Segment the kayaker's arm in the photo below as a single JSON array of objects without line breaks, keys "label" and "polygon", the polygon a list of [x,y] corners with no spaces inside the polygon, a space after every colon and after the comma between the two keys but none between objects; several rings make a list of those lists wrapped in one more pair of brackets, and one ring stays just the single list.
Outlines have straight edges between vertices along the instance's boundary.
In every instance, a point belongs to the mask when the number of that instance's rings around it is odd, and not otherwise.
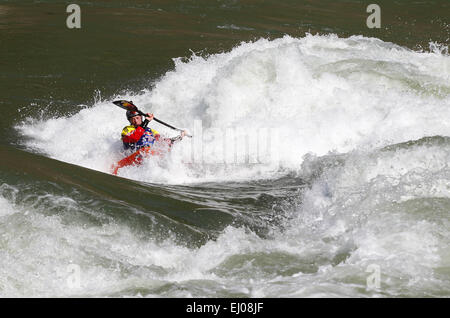
[{"label": "kayaker's arm", "polygon": [[145,129],[147,126],[149,122],[148,118],[147,120],[146,118],[143,123],[142,122],[141,127]]},{"label": "kayaker's arm", "polygon": [[170,146],[171,146],[176,142],[181,141],[186,134],[186,131],[182,131],[180,135],[175,137],[170,138],[169,141],[170,139]]},{"label": "kayaker's arm", "polygon": [[143,123],[142,122],[141,127],[143,127],[145,129],[150,121],[153,120],[154,116],[153,114],[148,113],[146,114],[145,115],[145,119]]}]

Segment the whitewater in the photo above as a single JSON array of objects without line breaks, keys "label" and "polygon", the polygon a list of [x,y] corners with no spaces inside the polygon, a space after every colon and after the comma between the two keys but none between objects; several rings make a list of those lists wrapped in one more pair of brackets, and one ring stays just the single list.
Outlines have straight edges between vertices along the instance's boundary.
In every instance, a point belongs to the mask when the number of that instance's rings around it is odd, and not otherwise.
[{"label": "whitewater", "polygon": [[[448,136],[450,64],[448,54],[442,53],[437,46],[432,52],[417,52],[375,39],[356,36],[345,38],[310,35],[299,39],[288,36],[272,41],[264,39],[250,43],[243,43],[229,52],[203,57],[194,54],[188,59],[174,59],[175,67],[154,83],[151,89],[138,95],[116,96],[122,99],[132,100],[140,109],[154,113],[160,118],[196,133],[197,137],[177,145],[172,165],[164,168],[166,175],[154,174],[150,170],[140,177],[143,181],[180,182],[199,182],[203,178],[178,163],[246,163],[245,159],[227,159],[227,152],[236,152],[243,156],[247,152],[233,149],[236,143],[255,134],[269,141],[266,147],[264,140],[252,139],[264,150],[254,162],[263,162],[263,174],[282,168],[297,170],[307,152],[322,155],[332,151],[344,153],[357,149],[369,149],[434,135]],[[75,116],[41,120],[31,119],[18,128],[25,137],[29,137],[26,145],[59,160],[106,172],[121,150],[120,131],[126,124],[124,112],[114,106],[109,99],[83,109]],[[217,174],[208,180],[240,178],[242,170],[229,174]],[[153,128],[169,136],[176,134],[160,124],[153,124]],[[123,176],[132,178],[136,171],[130,168]],[[245,174],[250,179],[261,173],[257,170]],[[77,142],[53,142],[57,139],[72,140],[75,135]],[[97,116],[103,118],[94,123],[91,118]]]},{"label": "whitewater", "polygon": [[[112,219],[107,209],[121,209],[130,215],[145,214],[144,208],[122,200],[90,199],[77,191],[60,191],[57,185],[37,189],[4,184],[0,188],[2,246],[0,264],[3,272],[0,295],[198,297],[363,297],[450,296],[450,166],[450,57],[445,46],[434,44],[426,51],[416,51],[374,38],[355,36],[344,38],[331,34],[243,42],[230,51],[206,56],[194,54],[187,58],[174,58],[174,68],[149,84],[148,90],[100,100],[71,116],[28,118],[16,127],[27,150],[66,163],[109,174],[111,165],[122,157],[121,128],[127,124],[124,112],[110,102],[117,99],[132,100],[140,109],[193,134],[193,138],[180,141],[165,160],[147,160],[142,166],[122,168],[117,176],[149,188],[166,189],[174,199],[178,190],[196,204],[207,203],[224,210],[223,214],[217,212],[217,219],[233,218],[242,222],[218,222],[222,227],[200,244],[182,244],[173,230],[162,239],[152,231],[144,236],[126,221]],[[67,264],[75,264],[81,272],[79,285],[71,289],[65,285]],[[175,136],[174,131],[151,122],[151,127],[168,136]],[[194,223],[194,227],[209,231],[206,224]],[[374,286],[368,279],[375,273],[379,275]],[[14,236],[7,226],[17,229]]]}]

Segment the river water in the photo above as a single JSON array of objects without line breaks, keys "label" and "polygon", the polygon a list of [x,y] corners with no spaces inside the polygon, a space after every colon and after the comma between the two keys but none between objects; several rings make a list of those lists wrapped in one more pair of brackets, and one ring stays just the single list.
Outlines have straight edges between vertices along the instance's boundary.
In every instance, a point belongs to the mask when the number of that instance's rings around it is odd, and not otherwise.
[{"label": "river water", "polygon": [[[81,29],[69,29],[66,25],[68,1],[0,1],[0,153],[0,297],[437,297],[450,296],[450,58],[448,52],[450,29],[449,1],[377,1],[381,9],[381,28],[369,29],[366,24],[368,1],[78,1],[81,11]],[[111,165],[123,157],[120,132],[127,123],[124,112],[111,102],[118,99],[132,100],[139,108],[175,126],[187,129],[194,136],[177,143],[166,157],[146,159],[142,165],[121,168],[117,177],[111,174]],[[152,121],[150,126],[168,137],[178,133]]]}]

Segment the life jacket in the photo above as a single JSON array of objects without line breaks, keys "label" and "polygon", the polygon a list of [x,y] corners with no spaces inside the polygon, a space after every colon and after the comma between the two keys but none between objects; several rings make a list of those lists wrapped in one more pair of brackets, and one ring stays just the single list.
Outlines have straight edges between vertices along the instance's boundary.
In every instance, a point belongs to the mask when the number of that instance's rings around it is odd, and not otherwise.
[{"label": "life jacket", "polygon": [[124,127],[121,134],[124,147],[125,150],[136,151],[144,147],[150,147],[158,140],[160,136],[158,132],[148,127],[144,128],[140,126],[136,128],[132,125]]}]

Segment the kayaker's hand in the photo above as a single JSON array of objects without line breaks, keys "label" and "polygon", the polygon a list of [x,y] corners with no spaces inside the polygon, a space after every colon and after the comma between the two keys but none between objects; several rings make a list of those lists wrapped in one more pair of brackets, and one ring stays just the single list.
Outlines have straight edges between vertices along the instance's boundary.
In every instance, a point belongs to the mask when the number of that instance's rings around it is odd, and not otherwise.
[{"label": "kayaker's hand", "polygon": [[186,133],[187,134],[186,130],[183,130],[180,135],[182,139],[184,136],[185,138]]},{"label": "kayaker's hand", "polygon": [[154,115],[149,113],[146,114],[146,118],[148,121],[152,121],[154,117]]}]

